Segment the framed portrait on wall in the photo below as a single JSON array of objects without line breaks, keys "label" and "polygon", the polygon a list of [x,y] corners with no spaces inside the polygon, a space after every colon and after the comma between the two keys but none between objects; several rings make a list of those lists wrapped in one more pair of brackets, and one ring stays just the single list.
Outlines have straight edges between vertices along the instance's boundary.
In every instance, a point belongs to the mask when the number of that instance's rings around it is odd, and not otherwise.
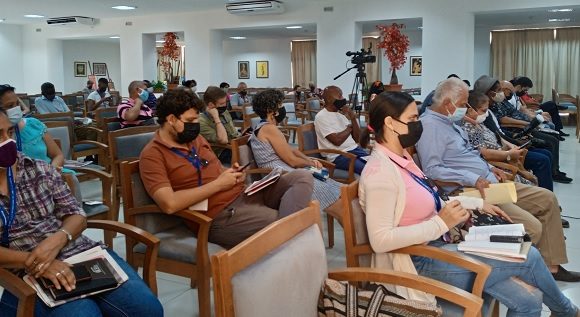
[{"label": "framed portrait on wall", "polygon": [[75,77],[86,77],[87,75],[87,63],[85,62],[74,62],[74,73]]},{"label": "framed portrait on wall", "polygon": [[249,61],[238,61],[238,79],[248,79],[250,78]]},{"label": "framed portrait on wall", "polygon": [[256,78],[269,78],[269,62],[267,61],[257,61],[256,64]]},{"label": "framed portrait on wall", "polygon": [[410,76],[421,76],[422,74],[422,57],[420,56],[411,56],[410,59]]},{"label": "framed portrait on wall", "polygon": [[106,63],[93,63],[93,74],[96,76],[107,76],[107,67]]}]

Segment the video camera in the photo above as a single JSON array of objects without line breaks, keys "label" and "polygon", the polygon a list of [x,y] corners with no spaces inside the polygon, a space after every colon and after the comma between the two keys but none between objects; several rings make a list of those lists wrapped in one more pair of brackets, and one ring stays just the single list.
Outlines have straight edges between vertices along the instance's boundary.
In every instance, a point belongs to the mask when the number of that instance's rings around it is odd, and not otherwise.
[{"label": "video camera", "polygon": [[353,56],[351,60],[351,63],[358,65],[360,65],[366,63],[375,63],[376,61],[376,56],[372,55],[371,48],[370,46],[366,51],[364,48],[359,51],[355,51],[355,52],[350,51],[346,52],[346,56]]}]

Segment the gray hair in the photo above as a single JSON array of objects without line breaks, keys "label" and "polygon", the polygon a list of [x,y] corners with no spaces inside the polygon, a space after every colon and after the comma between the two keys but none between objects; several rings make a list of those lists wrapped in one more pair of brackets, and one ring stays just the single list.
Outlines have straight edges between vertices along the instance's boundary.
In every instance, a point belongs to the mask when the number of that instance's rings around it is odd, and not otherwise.
[{"label": "gray hair", "polygon": [[439,83],[435,91],[433,98],[432,106],[439,106],[445,99],[449,99],[453,102],[457,102],[460,98],[462,93],[467,92],[469,88],[466,83],[461,80],[457,78],[452,77],[443,81]]},{"label": "gray hair", "polygon": [[130,94],[134,91],[135,91],[141,86],[146,84],[142,81],[133,81],[129,84],[128,89],[129,94]]}]

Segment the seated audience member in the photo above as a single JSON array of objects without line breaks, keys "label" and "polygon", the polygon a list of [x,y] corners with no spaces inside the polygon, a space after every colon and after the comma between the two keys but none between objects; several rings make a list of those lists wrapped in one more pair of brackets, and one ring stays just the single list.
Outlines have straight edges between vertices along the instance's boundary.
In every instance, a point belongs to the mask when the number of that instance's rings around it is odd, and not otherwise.
[{"label": "seated audience member", "polygon": [[13,87],[9,85],[0,85],[0,108],[6,112],[10,121],[14,126],[14,134],[18,150],[23,152],[28,157],[39,160],[43,160],[59,170],[61,170],[64,163],[64,156],[61,150],[52,137],[47,132],[47,128],[44,123],[35,118],[31,117],[23,118],[23,112]]},{"label": "seated audience member", "polygon": [[514,78],[511,82],[514,86],[516,92],[516,96],[518,97],[514,103],[516,103],[516,109],[518,101],[523,105],[528,106],[534,105],[539,106],[540,109],[548,113],[555,127],[555,130],[557,130],[561,136],[570,136],[562,131],[563,127],[562,121],[558,110],[558,106],[552,101],[548,101],[541,104],[530,96],[528,94],[529,89],[533,88],[533,83],[531,79],[527,77],[523,76],[519,76]]},{"label": "seated audience member", "polygon": [[[482,75],[476,82],[474,86],[474,91],[482,93],[487,95],[490,101],[490,107],[495,114],[494,109],[502,116],[505,110],[504,107],[510,107],[509,103],[505,101],[505,97],[498,80],[486,75]],[[569,183],[573,180],[568,177],[563,172],[559,171],[559,140],[555,137],[549,134],[539,131],[532,131],[531,135],[535,138],[543,140],[547,150],[549,150],[552,155],[552,179],[557,182],[564,183]],[[485,123],[487,125],[491,124],[488,119]],[[495,122],[498,126],[499,126],[499,122]]]},{"label": "seated audience member", "polygon": [[41,85],[41,92],[42,96],[35,99],[35,105],[36,111],[40,114],[67,112],[71,111],[62,98],[56,95],[54,84],[47,82]]},{"label": "seated audience member", "polygon": [[98,81],[98,88],[87,96],[87,110],[92,112],[101,107],[109,107],[109,102],[111,102],[112,98],[108,90],[108,80],[105,78],[100,78]]},{"label": "seated audience member", "polygon": [[304,93],[301,89],[301,86],[299,85],[295,85],[293,89],[294,99],[294,103],[296,104],[304,102]]},{"label": "seated audience member", "polygon": [[[360,174],[366,162],[362,157],[368,156],[367,152],[357,144],[360,134],[360,130],[357,116],[350,108],[346,106],[347,101],[343,97],[341,89],[335,86],[330,86],[325,88],[323,95],[326,106],[316,114],[314,122],[318,145],[319,149],[333,149],[351,153],[357,156],[355,163],[355,173]],[[349,170],[350,159],[337,154],[325,154],[326,159],[336,164],[336,169]]]},{"label": "seated audience member", "polygon": [[[521,161],[524,150],[515,145],[503,140],[506,146],[501,145],[502,141],[488,128],[483,123],[489,114],[488,110],[490,102],[489,97],[479,92],[472,91],[469,95],[467,112],[460,125],[467,132],[471,146],[479,151],[484,159],[488,161],[504,162],[511,163]],[[533,170],[534,174],[538,179],[538,185],[551,191],[553,190],[552,174],[551,173],[551,154],[546,150],[540,150],[543,152],[528,152],[523,162],[524,168]],[[516,178],[520,183],[530,184],[529,182],[516,174]]]},{"label": "seated audience member", "polygon": [[[433,96],[435,92],[433,89],[425,98],[421,105],[419,113],[420,115],[424,113],[426,108],[430,107],[433,102]],[[451,74],[449,75],[448,75],[447,79],[452,78],[462,79],[456,74]],[[463,80],[469,88],[471,86],[470,82],[467,80]]]},{"label": "seated audience member", "polygon": [[[421,117],[424,128],[424,132],[416,147],[422,167],[426,175],[435,180],[457,183],[461,186],[475,187],[481,192],[492,183],[504,181],[506,176],[504,172],[496,168],[492,168],[481,158],[480,153],[469,145],[469,139],[466,132],[454,123],[463,119],[467,111],[468,93],[468,86],[459,79],[451,78],[442,82],[437,86],[432,105]],[[504,210],[515,223],[522,223],[541,253],[545,261],[556,280],[575,282],[580,281],[580,274],[575,272],[569,272],[560,265],[568,262],[562,226],[560,219],[560,212],[558,200],[552,192],[543,188],[515,183],[518,198],[516,203],[503,204],[498,207]],[[446,187],[446,191],[451,192],[458,188]]]},{"label": "seated audience member", "polygon": [[322,98],[322,90],[316,86],[317,85],[313,82],[309,82],[309,90],[307,93],[307,97],[310,98]]},{"label": "seated audience member", "polygon": [[85,97],[92,93],[94,91],[93,86],[94,84],[92,80],[88,80],[85,87],[82,91],[82,92]]},{"label": "seated audience member", "polygon": [[[7,230],[8,234],[4,235],[0,252],[0,266],[23,276],[24,272],[49,279],[58,289],[73,290],[76,285],[75,276],[70,266],[62,260],[102,244],[91,240],[82,234],[86,227],[86,217],[82,209],[57,170],[42,160],[35,160],[18,153],[13,137],[14,127],[3,110],[0,111],[0,213],[15,215],[13,223],[9,225],[3,222],[0,228],[0,232]],[[156,297],[131,267],[111,249],[106,250],[129,277],[127,281],[115,289],[50,308],[39,299],[35,301],[34,311],[36,316],[137,316],[163,316],[163,308]],[[0,302],[0,316],[16,316],[17,312],[18,299],[5,289]],[[16,202],[13,207],[10,203],[12,197]],[[10,186],[13,181],[14,187]]]},{"label": "seated audience member", "polygon": [[118,117],[121,119],[121,128],[133,127],[138,126],[155,124],[153,117],[153,111],[145,103],[149,97],[149,91],[148,91],[145,83],[141,81],[132,81],[128,88],[129,94],[129,98],[124,98],[120,105],[117,108]]},{"label": "seated audience member", "polygon": [[311,200],[313,183],[312,176],[308,171],[296,171],[285,174],[275,183],[251,196],[243,195],[245,178],[245,174],[239,171],[237,162],[232,168],[224,169],[208,143],[200,134],[199,114],[204,105],[200,99],[192,93],[181,89],[168,91],[159,101],[158,112],[160,127],[152,141],[145,147],[140,157],[140,172],[146,190],[163,211],[170,214],[207,200],[206,216],[213,219],[209,233],[209,241],[230,248],[234,246],[271,223],[306,207]]},{"label": "seated audience member", "polygon": [[191,92],[196,93],[197,89],[197,82],[194,80],[185,80],[182,82],[182,86],[186,89],[190,90]]},{"label": "seated audience member", "polygon": [[229,93],[229,91],[230,85],[226,82],[222,82],[219,87],[226,93],[226,98],[227,110],[231,110],[231,103],[230,101],[231,97]]},{"label": "seated audience member", "polygon": [[[473,282],[473,273],[469,271],[432,258],[388,253],[399,248],[420,244],[426,244],[457,252],[457,244],[447,244],[441,236],[446,236],[451,228],[466,221],[471,214],[456,201],[446,202],[441,200],[436,190],[427,185],[426,177],[405,149],[412,146],[428,132],[422,133],[422,120],[418,120],[417,106],[409,94],[398,92],[384,92],[371,101],[369,126],[374,130],[376,144],[360,178],[359,189],[360,203],[366,215],[366,222],[370,243],[374,253],[372,266],[384,269],[396,269],[408,273],[430,277],[469,291]],[[505,262],[476,256],[471,256],[491,266],[492,270],[484,286],[484,294],[498,300],[508,308],[507,316],[541,316],[543,302],[556,316],[578,316],[578,309],[561,291],[544,263],[537,249],[532,246],[524,263]],[[395,287],[394,291],[405,298],[429,301],[435,301],[433,297],[421,292],[402,287]],[[480,201],[483,212],[508,218],[502,210]],[[452,313],[444,302],[444,316],[460,316],[460,312]],[[362,145],[368,143],[368,133],[363,132]],[[441,94],[436,93],[434,108]]]},{"label": "seated audience member", "polygon": [[373,99],[374,99],[373,95],[376,96],[380,94],[385,91],[384,86],[384,84],[380,81],[376,80],[371,86],[369,90],[369,94],[367,98],[369,101]]},{"label": "seated audience member", "polygon": [[[226,100],[227,94],[221,89],[214,86],[210,86],[206,90],[203,96],[206,110],[199,115],[200,129],[200,134],[209,142],[224,145],[229,144],[231,140],[238,137],[239,133],[234,125],[233,120],[230,114],[227,110]],[[219,147],[214,147],[213,150],[223,164],[231,164],[232,153],[230,149],[226,149]]]},{"label": "seated audience member", "polygon": [[235,119],[241,120],[243,117],[241,113],[243,105],[251,102],[250,98],[247,92],[247,86],[245,82],[240,82],[237,87],[237,93],[233,94],[230,98],[231,110],[237,111],[230,114]]},{"label": "seated audience member", "polygon": [[[281,123],[285,118],[285,111],[283,106],[284,94],[277,90],[273,89],[269,89],[258,93],[252,100],[254,112],[259,115],[262,120],[255,129],[250,139],[250,143],[257,166],[261,168],[281,168],[287,171],[293,171],[300,168],[309,167],[322,168],[322,164],[318,161],[305,155],[297,149],[290,146],[281,131],[277,128],[277,124]],[[324,180],[314,179],[314,186],[313,199],[320,201],[322,211],[331,207],[330,213],[334,215],[341,211],[339,197],[341,184],[331,179]]]},{"label": "seated audience member", "polygon": [[152,83],[148,80],[144,80],[142,81],[146,84],[149,95],[148,100],[143,103],[155,112],[157,104],[157,99],[154,93],[153,94],[154,91]]}]

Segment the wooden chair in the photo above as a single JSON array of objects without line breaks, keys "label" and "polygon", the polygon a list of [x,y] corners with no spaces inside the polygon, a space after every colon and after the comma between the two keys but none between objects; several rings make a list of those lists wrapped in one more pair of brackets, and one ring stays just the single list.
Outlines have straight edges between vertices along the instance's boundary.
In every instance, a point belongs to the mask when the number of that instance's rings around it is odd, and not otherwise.
[{"label": "wooden chair", "polygon": [[312,97],[314,98],[308,98],[306,101],[306,107],[304,110],[307,119],[311,121],[314,121],[316,115],[322,108],[322,103],[320,99],[316,97]]},{"label": "wooden chair", "polygon": [[351,268],[328,272],[324,244],[322,239],[319,206],[318,202],[312,202],[310,206],[271,224],[230,250],[220,252],[212,256],[214,284],[214,299],[217,317],[275,316],[282,314],[286,316],[315,316],[317,312],[317,305],[321,290],[321,286],[327,277],[336,280],[355,282],[368,281],[400,285],[424,291],[456,303],[466,308],[466,316],[477,316],[482,304],[481,298],[457,288],[428,278],[394,271],[369,268]]},{"label": "wooden chair", "polygon": [[[210,285],[211,271],[209,255],[224,249],[219,246],[208,242],[208,235],[212,219],[197,211],[183,210],[170,215],[162,212],[146,192],[139,173],[139,161],[125,161],[120,164],[125,222],[143,229],[156,236],[159,240],[159,250],[157,262],[157,269],[162,272],[190,278],[191,287],[198,287],[199,317],[207,317],[211,316],[210,293]],[[146,256],[142,243],[131,238],[126,239],[127,261],[135,268],[145,265]],[[198,225],[197,236],[184,222],[194,223]]]},{"label": "wooden chair", "polygon": [[[359,181],[356,181],[341,188],[341,200],[343,205],[344,217],[343,222],[347,267],[368,267],[371,263],[371,257],[373,253],[369,240],[366,224],[365,215],[359,203],[358,190]],[[391,251],[391,253],[397,253],[427,257],[452,264],[473,272],[476,274],[471,294],[481,299],[483,294],[483,289],[485,282],[491,271],[491,266],[470,257],[457,253],[434,247],[422,245],[415,245]],[[498,305],[493,306],[493,317],[498,317],[499,311]],[[460,303],[453,302],[457,305]]]},{"label": "wooden chair", "polygon": [[260,120],[259,116],[254,112],[252,107],[250,104],[246,104],[244,105],[243,106],[243,120],[244,122],[242,127],[242,131],[247,129],[251,127],[253,130],[259,124]]},{"label": "wooden chair", "polygon": [[559,114],[560,113],[568,114],[568,123],[570,123],[574,117],[574,123],[578,122],[577,116],[578,118],[578,106],[577,99],[573,97],[573,96],[569,94],[559,93],[554,89],[552,89],[552,99],[556,105],[566,104],[574,106],[574,107],[562,110],[559,110]]},{"label": "wooden chair", "polygon": [[113,199],[113,213],[114,219],[118,219],[118,217],[120,206],[121,180],[120,175],[120,166],[121,162],[134,160],[138,159],[142,150],[153,138],[158,127],[154,126],[144,126],[140,127],[132,127],[109,132],[108,135],[109,153],[109,157],[111,165],[111,173],[113,176],[113,183],[116,190],[116,194]]},{"label": "wooden chair", "polygon": [[250,135],[246,135],[239,138],[234,139],[231,141],[232,159],[232,165],[237,162],[240,166],[244,166],[248,163],[252,162],[246,171],[246,184],[248,185],[255,181],[259,180],[266,175],[271,172],[271,169],[265,168],[258,168],[258,167],[255,161],[249,141]]},{"label": "wooden chair", "polygon": [[107,108],[99,108],[94,111],[94,119],[96,123],[97,128],[102,131],[99,136],[100,140],[99,141],[106,144],[108,143],[108,132],[121,129],[120,124],[120,120],[118,116],[116,107],[109,107]]}]

